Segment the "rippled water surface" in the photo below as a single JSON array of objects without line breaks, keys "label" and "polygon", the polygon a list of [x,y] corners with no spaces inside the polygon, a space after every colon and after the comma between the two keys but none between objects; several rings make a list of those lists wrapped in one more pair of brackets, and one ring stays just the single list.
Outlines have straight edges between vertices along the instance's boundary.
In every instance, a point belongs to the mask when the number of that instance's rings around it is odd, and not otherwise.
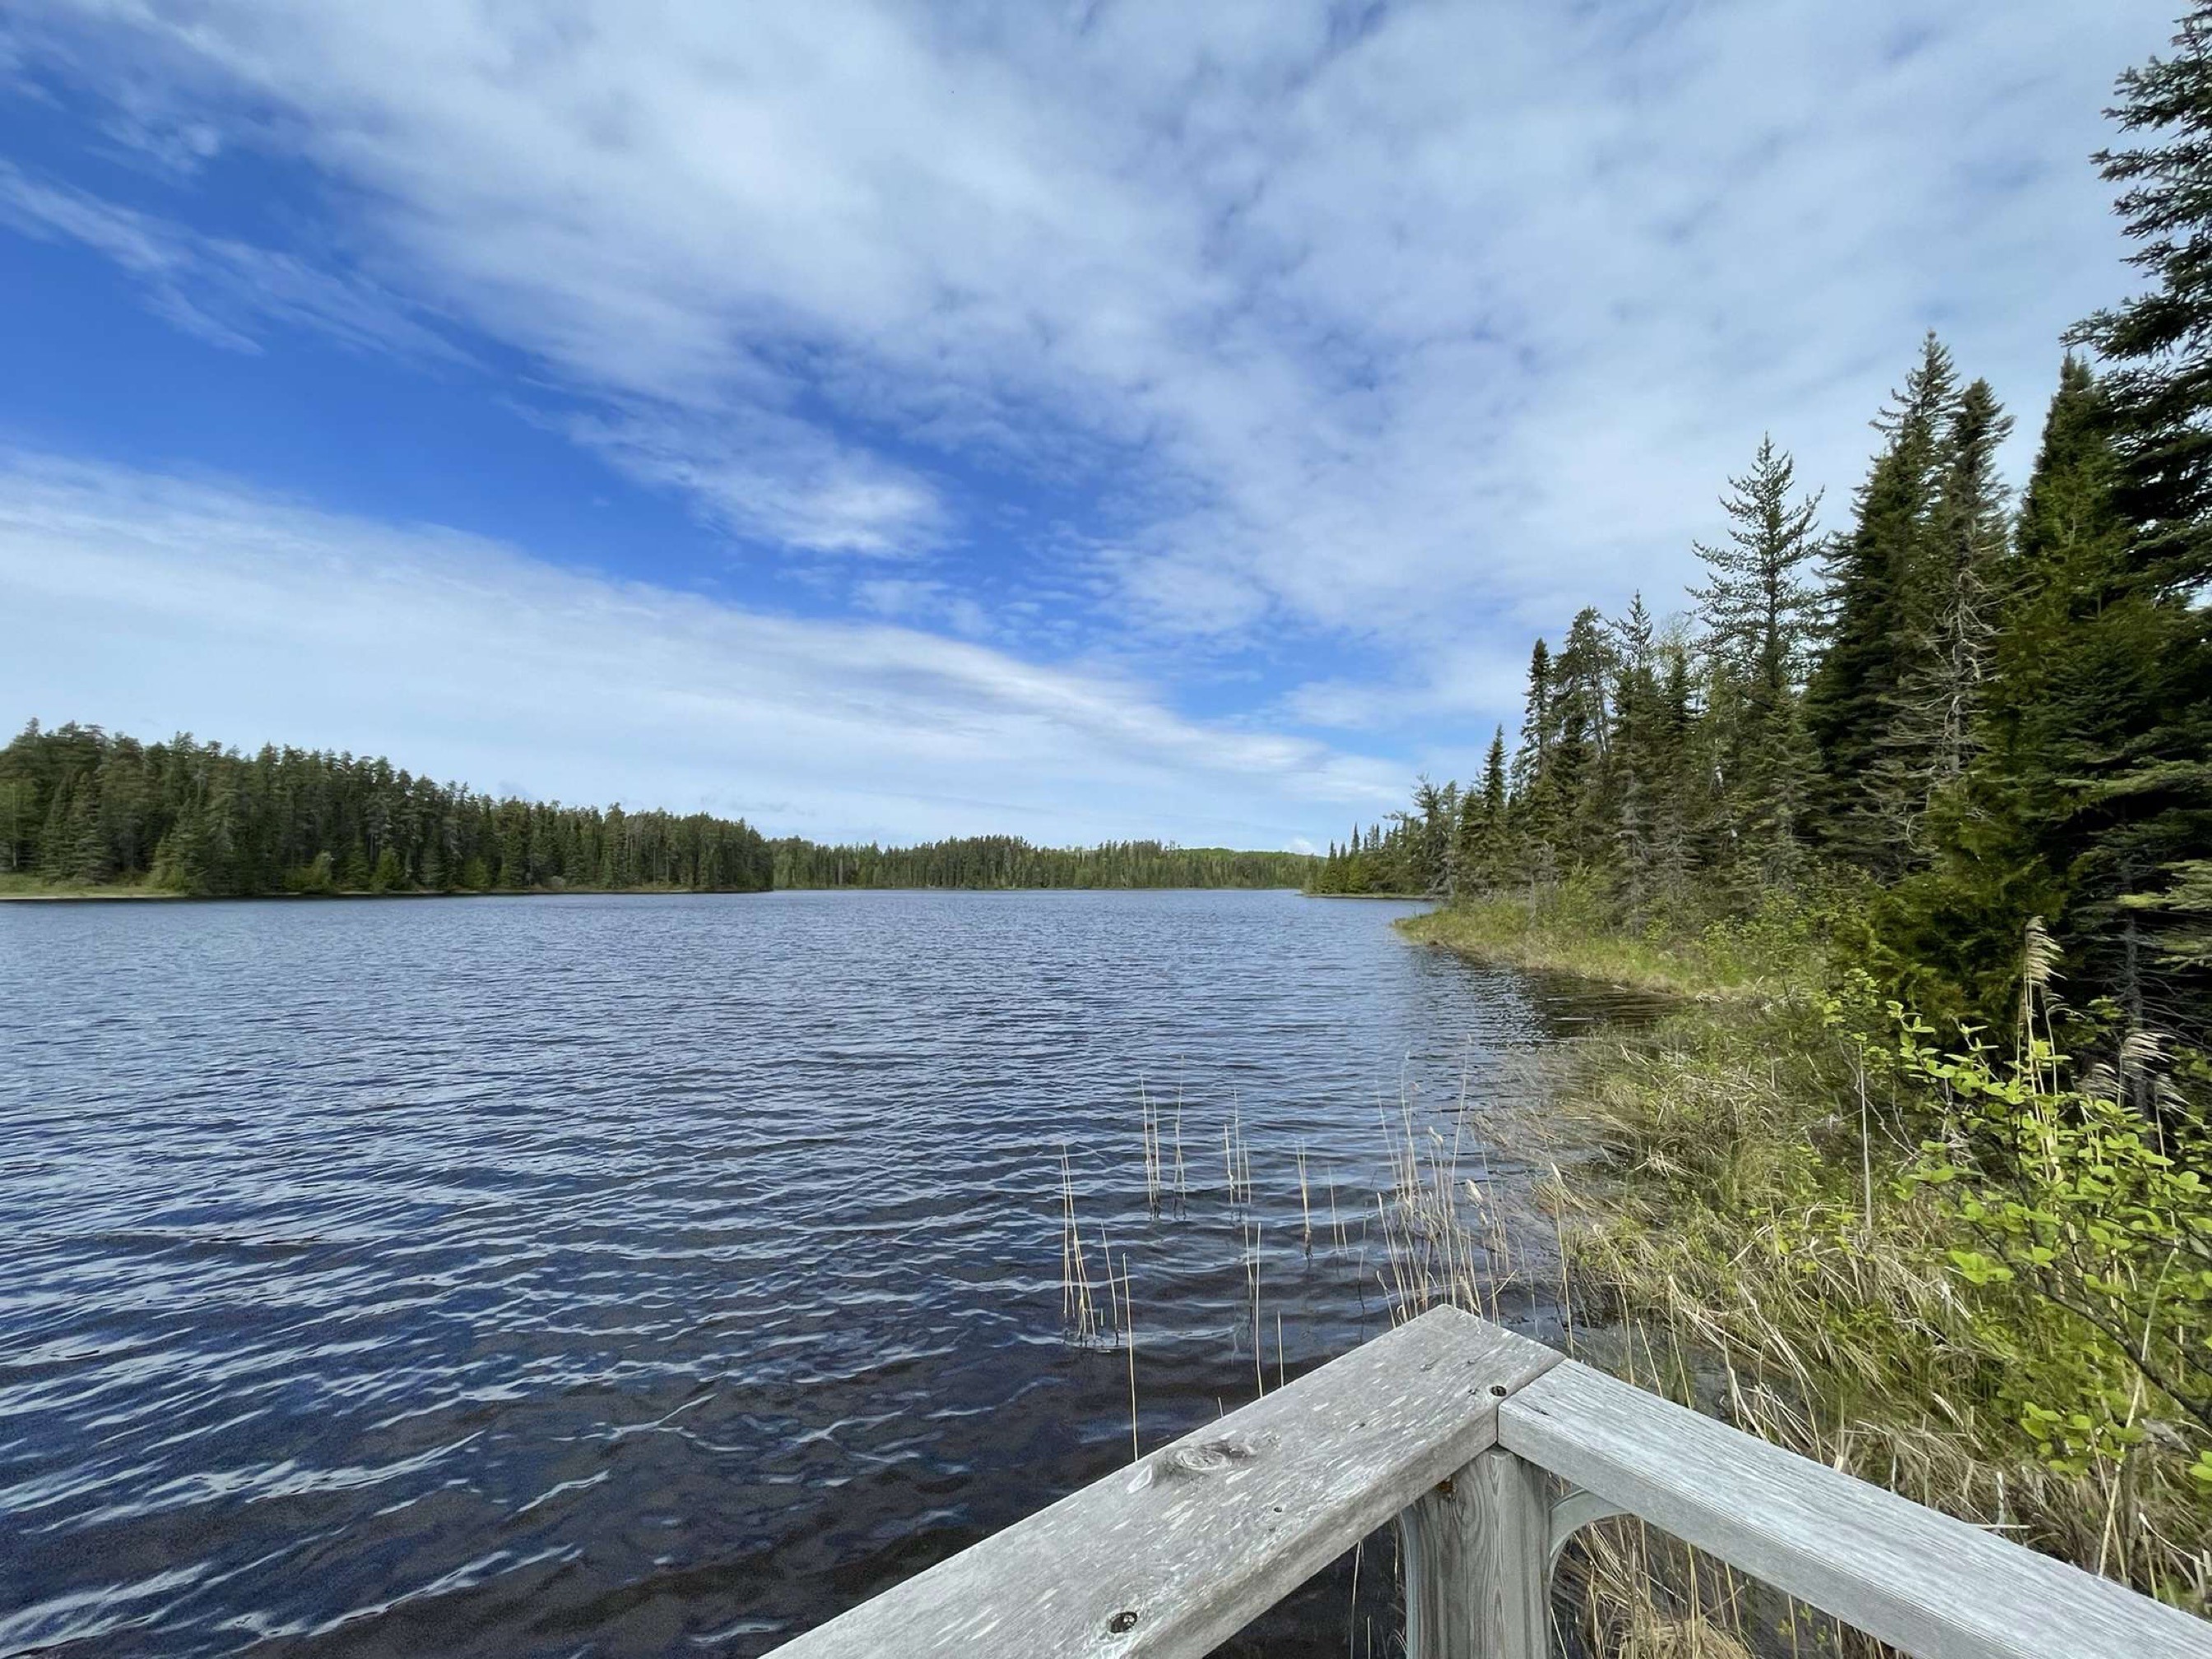
[{"label": "rippled water surface", "polygon": [[[1448,1123],[1464,1074],[1479,1105],[1498,1058],[1574,1017],[1516,978],[1405,945],[1388,924],[1407,908],[1257,893],[779,894],[773,896],[0,907],[0,1652],[538,1655],[755,1654],[1127,1460],[1127,1356],[1070,1341],[1062,1314],[1061,1147],[1086,1237],[1127,1261],[1143,1443],[1158,1443],[1252,1397],[1255,1365],[1244,1242],[1259,1229],[1267,1381],[1339,1353],[1388,1320],[1368,1227],[1383,1156],[1377,1103]],[[1270,1651],[1346,1651],[1350,1602],[1318,1589],[1275,1622]],[[1170,1188],[1178,1092],[1186,1202],[1147,1212],[1139,1083],[1159,1106]],[[1232,1115],[1250,1148],[1252,1202],[1229,1203],[1221,1140]],[[1302,1145],[1320,1217],[1309,1255],[1295,1162]]]}]

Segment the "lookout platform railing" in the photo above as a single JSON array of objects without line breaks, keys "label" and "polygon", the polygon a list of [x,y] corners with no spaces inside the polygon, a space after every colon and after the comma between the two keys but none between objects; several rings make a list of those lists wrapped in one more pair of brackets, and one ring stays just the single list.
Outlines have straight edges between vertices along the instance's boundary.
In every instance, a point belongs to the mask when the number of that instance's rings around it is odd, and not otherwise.
[{"label": "lookout platform railing", "polygon": [[2212,1659],[2211,1624],[1699,1415],[1456,1309],[1434,1310],[1266,1397],[1103,1479],[776,1650],[773,1659],[1198,1659],[1394,1516],[1403,1531],[1408,1653],[1414,1659],[1540,1659],[1550,1651],[1550,1572],[1571,1534],[1594,1520],[1628,1513],[1917,1659]]}]

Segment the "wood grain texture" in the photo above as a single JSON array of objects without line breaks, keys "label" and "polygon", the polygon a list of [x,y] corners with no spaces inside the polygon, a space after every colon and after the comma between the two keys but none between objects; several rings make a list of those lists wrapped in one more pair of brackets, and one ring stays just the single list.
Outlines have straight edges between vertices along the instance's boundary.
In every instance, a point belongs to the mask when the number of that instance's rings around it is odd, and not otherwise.
[{"label": "wood grain texture", "polygon": [[1571,1361],[1555,1368],[1500,1407],[1499,1445],[1645,1518],[1649,1522],[1919,1659],[2212,1659],[2212,1625],[1781,1449]]},{"label": "wood grain texture", "polygon": [[1549,1648],[1547,1549],[1553,1507],[1548,1481],[1540,1469],[1501,1448],[1492,1448],[1409,1506],[1400,1517],[1405,1544],[1407,1659],[1546,1659]]},{"label": "wood grain texture", "polygon": [[1089,1486],[775,1650],[777,1659],[957,1655],[965,1659],[1197,1659],[1495,1442],[1499,1401],[1562,1360],[1554,1352],[1454,1309],[1435,1310],[1261,1400]]}]

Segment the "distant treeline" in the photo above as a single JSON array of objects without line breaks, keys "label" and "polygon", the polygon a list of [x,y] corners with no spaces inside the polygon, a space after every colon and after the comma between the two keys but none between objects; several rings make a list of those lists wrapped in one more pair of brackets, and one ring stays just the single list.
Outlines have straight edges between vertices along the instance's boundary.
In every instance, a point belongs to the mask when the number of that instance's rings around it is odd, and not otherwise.
[{"label": "distant treeline", "polygon": [[866,845],[825,846],[794,838],[773,842],[775,885],[779,888],[1254,888],[1297,887],[1307,882],[1317,860],[1308,854],[1181,847],[1150,841],[1109,842],[1088,848],[1041,848],[1017,837],[983,836],[948,840],[901,848]]},{"label": "distant treeline", "polygon": [[150,744],[74,723],[46,731],[34,720],[0,753],[0,872],[71,885],[130,883],[200,896],[666,888],[704,891],[761,891],[774,886],[1115,887],[1299,886],[1315,860],[1297,854],[1185,849],[1144,841],[1069,850],[1036,848],[1014,837],[979,837],[908,848],[829,848],[792,838],[771,842],[742,819],[563,805],[493,797],[395,769],[387,760],[269,746],[250,755],[186,736]]},{"label": "distant treeline", "polygon": [[754,891],[769,887],[772,867],[765,838],[740,819],[566,806],[492,797],[394,769],[387,760],[267,746],[250,756],[185,736],[150,744],[73,724],[43,732],[33,720],[0,755],[0,867],[64,883],[95,884],[143,879],[167,890],[201,895],[256,895],[292,892],[526,890],[556,886]]}]

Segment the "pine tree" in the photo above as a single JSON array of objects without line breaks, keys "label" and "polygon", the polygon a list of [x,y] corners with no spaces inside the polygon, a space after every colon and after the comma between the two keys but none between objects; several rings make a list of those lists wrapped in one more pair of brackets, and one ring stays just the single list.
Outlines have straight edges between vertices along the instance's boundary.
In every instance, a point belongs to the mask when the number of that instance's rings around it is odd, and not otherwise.
[{"label": "pine tree", "polygon": [[1477,891],[1494,890],[1505,878],[1513,861],[1508,841],[1507,817],[1509,793],[1506,750],[1501,725],[1496,727],[1486,758],[1479,794],[1471,790],[1462,802],[1462,819],[1477,829],[1471,841],[1474,849],[1471,861],[1462,864]]},{"label": "pine tree", "polygon": [[1874,866],[1893,875],[1924,862],[1930,851],[1923,825],[1936,797],[1960,780],[1978,733],[1977,715],[1997,629],[2007,554],[2006,492],[1997,476],[1996,453],[2011,428],[1986,380],[1977,380],[1962,392],[1946,425],[1940,483],[1924,529],[1899,574],[1899,666],[1882,702],[1887,719],[1859,806],[1882,854]]},{"label": "pine tree", "polygon": [[1660,678],[1657,727],[1654,746],[1657,782],[1652,817],[1650,886],[1657,902],[1673,904],[1685,893],[1695,866],[1695,832],[1690,805],[1698,789],[1698,726],[1693,704],[1690,652],[1680,639],[1668,641],[1663,649],[1664,670]]},{"label": "pine tree", "polygon": [[2137,244],[2128,261],[2152,279],[2148,289],[2122,305],[2096,313],[2072,331],[2071,343],[2089,345],[2107,366],[2105,379],[2120,468],[2115,484],[2116,507],[2136,528],[2136,550],[2148,582],[2162,593],[2187,593],[2212,580],[2212,267],[2203,245],[2212,216],[2212,0],[2197,0],[2180,21],[2171,56],[2122,74],[2119,106],[2108,112],[2126,135],[2147,135],[2154,141],[2099,153],[2095,159],[2107,181],[2122,187],[2115,204],[2127,235]]},{"label": "pine tree", "polygon": [[1546,641],[1539,637],[1532,648],[1522,719],[1511,775],[1510,837],[1516,856],[1516,878],[1526,884],[1532,899],[1538,890],[1556,881],[1559,873],[1559,842],[1563,827],[1553,775],[1556,740],[1553,665]]},{"label": "pine tree", "polygon": [[64,881],[70,878],[76,849],[72,810],[76,795],[74,775],[64,775],[53,792],[38,842],[39,871],[49,881]]},{"label": "pine tree", "polygon": [[1692,590],[1713,664],[1705,745],[1714,761],[1713,829],[1721,859],[1741,884],[1753,890],[1795,883],[1804,862],[1802,838],[1818,765],[1799,702],[1805,653],[1818,628],[1818,599],[1805,572],[1822,550],[1814,533],[1821,492],[1795,500],[1794,461],[1765,436],[1746,475],[1732,478],[1721,506],[1732,522],[1725,544],[1694,544],[1710,573],[1705,586]]},{"label": "pine tree", "polygon": [[1654,797],[1660,776],[1656,747],[1662,713],[1654,657],[1654,624],[1639,591],[1623,617],[1611,625],[1613,657],[1616,666],[1606,788],[1611,818],[1611,847],[1618,883],[1631,924],[1641,926],[1650,896],[1650,859],[1655,823]]},{"label": "pine tree", "polygon": [[95,884],[108,880],[113,875],[115,867],[102,822],[96,790],[88,786],[77,791],[72,802],[70,817],[70,848],[67,868],[68,877],[78,882]]},{"label": "pine tree", "polygon": [[1533,646],[1528,675],[1523,714],[1513,767],[1512,785],[1514,795],[1525,798],[1531,794],[1549,767],[1553,735],[1552,708],[1552,670],[1547,642],[1540,636]]},{"label": "pine tree", "polygon": [[1611,847],[1612,816],[1607,783],[1610,690],[1615,658],[1604,621],[1595,607],[1585,607],[1575,617],[1553,668],[1552,709],[1556,731],[1547,783],[1555,796],[1560,862],[1568,870],[1603,859]]},{"label": "pine tree", "polygon": [[1794,501],[1794,460],[1765,435],[1747,473],[1728,480],[1730,493],[1720,501],[1731,523],[1724,544],[1692,544],[1709,572],[1705,586],[1692,589],[1711,648],[1728,662],[1742,682],[1771,707],[1778,707],[1799,678],[1800,664],[1816,623],[1816,594],[1803,571],[1821,552],[1814,532],[1822,492]]},{"label": "pine tree", "polygon": [[2087,319],[2072,335],[2101,358],[2114,454],[2112,506],[2131,532],[2124,566],[2106,575],[2107,603],[2087,628],[2082,647],[2099,668],[2091,689],[2071,694],[2085,726],[2105,737],[2078,772],[2080,856],[2074,869],[2072,927],[2130,1012],[2203,1036],[2212,1030],[2212,982],[2172,949],[2178,912],[2160,896],[2212,849],[2212,615],[2205,599],[2212,577],[2212,3],[2199,0],[2182,19],[2171,55],[2122,76],[2115,119],[2138,143],[2097,156],[2106,179],[2121,187],[2115,206],[2135,246],[2130,260],[2151,283],[2136,298]]},{"label": "pine tree", "polygon": [[1955,376],[1948,353],[1931,331],[1924,340],[1921,359],[1874,424],[1886,440],[1856,496],[1854,526],[1834,553],[1828,578],[1828,640],[1806,695],[1806,726],[1820,758],[1821,787],[1814,818],[1824,841],[1844,856],[1874,867],[1885,862],[1889,850],[1878,814],[1869,812],[1868,785],[1889,726],[1911,625],[1905,608],[1910,579],[1928,531],[1941,474],[1942,422],[1953,403]]},{"label": "pine tree", "polygon": [[1458,794],[1455,783],[1438,787],[1424,775],[1418,779],[1414,793],[1415,812],[1396,815],[1404,839],[1406,859],[1400,890],[1424,894],[1446,892],[1449,890]]}]

